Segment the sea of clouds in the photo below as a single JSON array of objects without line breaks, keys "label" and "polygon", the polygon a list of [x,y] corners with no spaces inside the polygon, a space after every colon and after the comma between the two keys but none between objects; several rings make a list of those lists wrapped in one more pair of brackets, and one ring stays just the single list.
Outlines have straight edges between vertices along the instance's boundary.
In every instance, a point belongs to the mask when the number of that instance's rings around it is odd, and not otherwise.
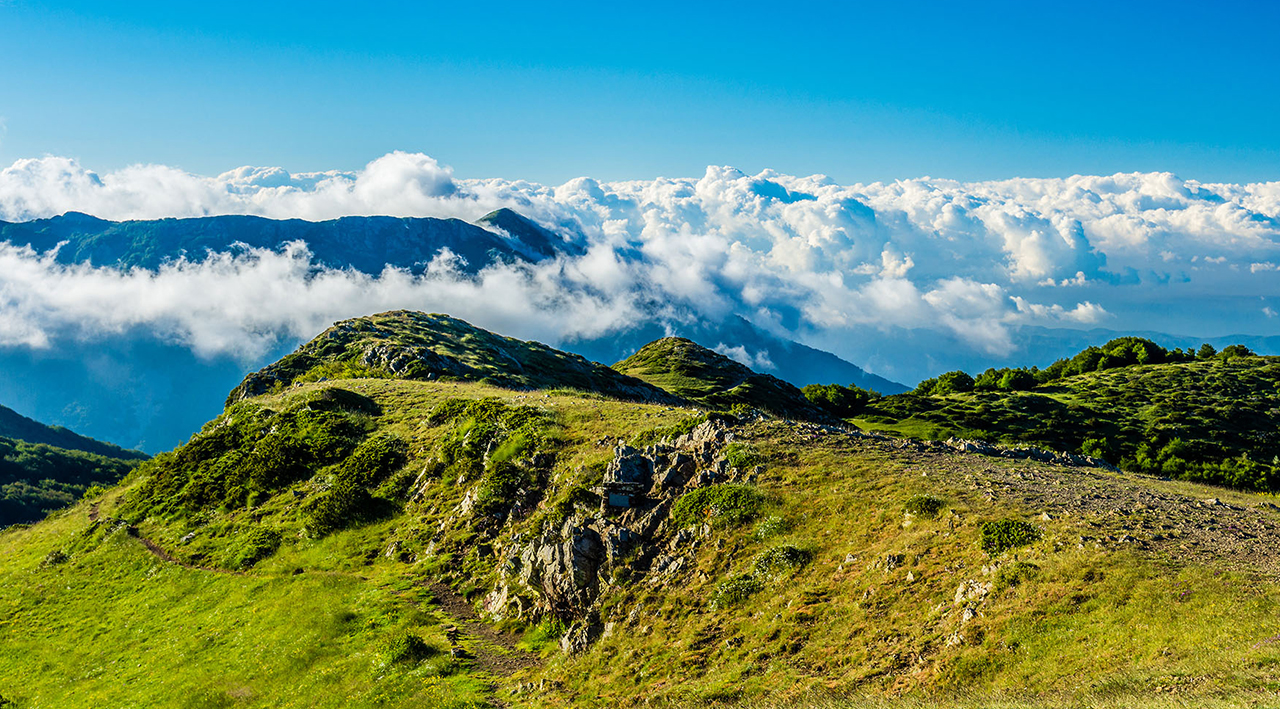
[{"label": "sea of clouds", "polygon": [[[470,276],[445,254],[420,276],[390,269],[378,274],[317,268],[301,243],[174,261],[156,271],[67,265],[21,246],[0,244],[0,345],[41,348],[69,335],[80,339],[144,329],[209,356],[257,357],[282,339],[310,337],[334,320],[398,307],[448,312],[505,333],[557,343],[606,335],[642,321],[677,322],[740,315],[763,329],[842,353],[842,342],[889,330],[938,330],[973,351],[1006,356],[1014,346],[1011,331],[1022,325],[1148,329],[1153,305],[1186,334],[1209,333],[1227,322],[1268,335],[1277,332],[1273,296],[1280,296],[1280,184],[1203,184],[1162,172],[970,183],[928,178],[843,186],[823,176],[749,175],[729,167],[710,167],[702,177],[607,182],[580,177],[557,187],[506,179],[461,179],[427,155],[394,152],[357,171],[295,174],[278,168],[241,168],[210,178],[159,165],[140,165],[100,174],[59,156],[21,160],[0,171],[0,220],[23,221],[77,211],[112,220],[240,214],[321,220],[350,215],[455,217],[471,221],[498,207],[510,207],[586,247],[540,263],[498,263]],[[1209,299],[1231,309],[1229,316],[1204,306]]]}]

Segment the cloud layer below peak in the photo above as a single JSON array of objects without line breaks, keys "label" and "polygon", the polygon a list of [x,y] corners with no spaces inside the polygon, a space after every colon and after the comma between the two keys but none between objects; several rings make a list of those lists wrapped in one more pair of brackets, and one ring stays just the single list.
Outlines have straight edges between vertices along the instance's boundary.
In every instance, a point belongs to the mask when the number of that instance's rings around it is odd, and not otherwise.
[{"label": "cloud layer below peak", "polygon": [[[205,353],[260,352],[271,337],[305,337],[337,317],[396,307],[446,310],[519,335],[557,341],[603,334],[641,320],[743,317],[761,327],[841,352],[841,338],[864,337],[868,329],[937,329],[992,357],[1010,353],[1010,327],[1028,324],[1070,327],[1157,328],[1189,334],[1225,334],[1223,327],[1261,335],[1277,333],[1274,298],[1280,288],[1280,182],[1243,185],[1198,183],[1162,173],[965,183],[929,178],[844,187],[820,175],[803,177],[711,166],[702,177],[607,183],[583,177],[554,187],[503,179],[463,180],[427,155],[397,152],[376,159],[360,171],[294,174],[277,168],[239,168],[211,178],[148,164],[99,175],[64,157],[21,160],[0,171],[0,220],[23,221],[77,211],[112,220],[240,214],[318,220],[354,215],[453,217],[472,221],[495,208],[509,207],[586,246],[539,264],[499,263],[472,277],[441,263],[421,276],[394,271],[366,274],[316,269],[301,245],[175,262],[154,273],[65,265],[16,246],[0,247],[0,344],[38,346],[63,333],[151,326]],[[199,307],[181,297],[199,292]]]}]

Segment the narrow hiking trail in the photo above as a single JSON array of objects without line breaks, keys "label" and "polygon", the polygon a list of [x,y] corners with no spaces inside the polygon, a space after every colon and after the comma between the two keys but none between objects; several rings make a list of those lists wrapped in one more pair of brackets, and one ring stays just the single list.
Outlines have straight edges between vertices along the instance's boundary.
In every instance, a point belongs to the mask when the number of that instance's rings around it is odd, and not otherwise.
[{"label": "narrow hiking trail", "polygon": [[[521,670],[538,666],[542,662],[540,657],[519,647],[513,636],[499,632],[480,619],[473,606],[448,586],[437,581],[416,582],[416,585],[430,590],[432,608],[445,628],[452,652],[456,658],[495,678],[506,678]],[[242,577],[267,578],[284,578],[298,575],[296,571],[289,574],[264,574],[196,565],[184,561],[174,556],[153,540],[141,534],[138,528],[121,519],[101,516],[98,502],[94,502],[89,508],[88,519],[95,524],[115,522],[124,527],[128,535],[140,542],[149,553],[161,561],[187,569]],[[385,590],[414,605],[419,605],[420,601],[408,597],[393,588],[382,586]],[[369,577],[341,572],[318,572],[331,575],[341,575],[369,582]],[[509,706],[495,695],[492,699],[497,706]],[[497,683],[491,685],[491,693],[497,693]]]}]

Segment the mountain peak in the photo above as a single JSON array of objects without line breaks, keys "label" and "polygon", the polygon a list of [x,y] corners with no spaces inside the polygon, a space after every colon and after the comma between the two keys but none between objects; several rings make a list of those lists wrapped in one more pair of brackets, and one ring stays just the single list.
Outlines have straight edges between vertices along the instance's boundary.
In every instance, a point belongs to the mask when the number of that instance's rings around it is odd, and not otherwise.
[{"label": "mountain peak", "polygon": [[826,415],[810,403],[796,387],[775,377],[757,372],[726,356],[684,337],[665,337],[647,344],[630,357],[614,365],[614,369],[677,395],[713,408],[727,408],[739,403],[783,417],[822,420]]},{"label": "mountain peak", "polygon": [[534,342],[501,336],[449,315],[400,310],[340,321],[278,362],[248,376],[230,394],[227,404],[302,382],[326,379],[372,377],[416,380],[480,381],[511,389],[569,388],[595,392],[614,398],[665,404],[683,404],[683,400],[651,385],[584,358]]}]

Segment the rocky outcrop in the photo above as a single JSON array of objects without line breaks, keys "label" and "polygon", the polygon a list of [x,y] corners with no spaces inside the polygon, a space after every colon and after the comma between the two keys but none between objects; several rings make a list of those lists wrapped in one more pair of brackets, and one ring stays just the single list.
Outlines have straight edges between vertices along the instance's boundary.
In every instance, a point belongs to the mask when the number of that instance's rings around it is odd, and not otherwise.
[{"label": "rocky outcrop", "polygon": [[[710,420],[679,439],[642,448],[618,445],[598,491],[602,499],[600,511],[579,509],[556,526],[531,539],[514,538],[502,555],[498,585],[484,600],[484,611],[490,618],[555,616],[570,628],[562,642],[568,652],[584,650],[602,632],[598,614],[600,602],[621,579],[663,584],[688,567],[706,531],[674,530],[669,523],[671,507],[680,495],[699,486],[727,482],[747,474],[729,467],[722,455],[724,445],[735,438],[732,427],[723,420]],[[627,496],[627,505],[610,504],[611,497]]]}]

